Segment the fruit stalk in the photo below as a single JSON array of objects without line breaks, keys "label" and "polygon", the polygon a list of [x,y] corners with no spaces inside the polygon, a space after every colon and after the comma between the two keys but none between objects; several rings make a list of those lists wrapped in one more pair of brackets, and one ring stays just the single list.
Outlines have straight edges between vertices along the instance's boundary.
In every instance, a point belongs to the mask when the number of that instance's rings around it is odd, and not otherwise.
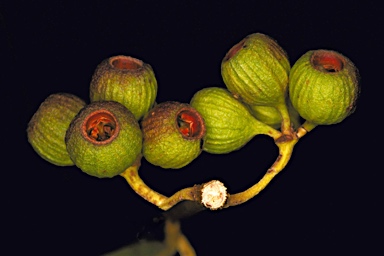
[{"label": "fruit stalk", "polygon": [[306,121],[297,129],[296,136],[299,138],[301,138],[316,127],[318,126],[318,125],[307,120],[308,121]]},{"label": "fruit stalk", "polygon": [[[138,171],[140,167],[140,163],[141,157],[139,157],[133,165],[127,168],[124,172],[120,174],[128,183],[133,190],[139,195],[147,201],[157,206],[164,211],[168,210],[180,202],[185,200],[194,201],[198,202],[202,204],[207,208],[214,210],[221,208],[221,206],[217,207],[217,197],[212,197],[212,192],[208,193],[207,192],[208,198],[204,196],[204,188],[208,185],[219,181],[214,180],[203,184],[196,185],[182,189],[178,191],[170,197],[168,197],[157,192],[148,186],[140,177]],[[225,194],[225,200],[228,196],[228,194]],[[222,186],[220,189],[224,188]],[[208,200],[212,200],[211,202]]]},{"label": "fruit stalk", "polygon": [[230,196],[224,208],[241,204],[251,199],[260,193],[272,180],[280,171],[284,169],[291,157],[294,147],[298,140],[298,138],[294,138],[286,140],[276,141],[276,145],[278,146],[279,150],[279,154],[273,165],[269,168],[263,177],[255,184],[251,187],[244,191]]},{"label": "fruit stalk", "polygon": [[281,130],[283,134],[289,134],[291,131],[292,123],[291,125],[291,120],[288,109],[287,105],[285,103],[281,103],[276,105],[276,108],[280,114],[282,119],[281,124]]},{"label": "fruit stalk", "polygon": [[129,167],[123,172],[119,175],[121,176],[125,179],[133,190],[139,195],[147,201],[157,206],[161,205],[160,204],[168,199],[167,197],[157,192],[152,189],[147,185],[144,182],[140,177],[138,173],[141,164],[141,160],[142,156],[140,155],[134,164]]}]

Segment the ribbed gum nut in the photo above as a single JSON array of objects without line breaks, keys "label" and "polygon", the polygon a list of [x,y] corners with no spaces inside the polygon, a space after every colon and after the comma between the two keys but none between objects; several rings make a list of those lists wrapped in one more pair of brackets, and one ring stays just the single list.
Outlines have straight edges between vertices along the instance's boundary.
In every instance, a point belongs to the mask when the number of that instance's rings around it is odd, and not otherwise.
[{"label": "ribbed gum nut", "polygon": [[237,99],[225,88],[213,87],[208,87],[196,92],[192,98],[190,104],[203,116],[207,130],[203,146],[203,150],[210,153],[221,154],[232,152],[241,148],[257,134],[264,134],[268,133],[271,127],[268,126],[255,119],[251,114],[247,106]]},{"label": "ribbed gum nut", "polygon": [[67,130],[72,120],[77,114],[86,104],[82,99],[74,95],[66,93],[56,93],[48,96],[41,104],[38,109],[34,114],[28,124],[27,131],[28,140],[34,149],[42,158],[51,163],[58,166],[70,166],[74,165],[66,149],[65,136]]},{"label": "ribbed gum nut", "polygon": [[290,69],[290,65],[287,54],[277,42],[269,36],[259,33],[255,33],[249,35],[231,48],[227,53],[221,63],[221,72],[223,80],[229,91],[241,98],[241,100],[250,105],[259,105],[274,106],[284,101],[288,85],[288,77]]},{"label": "ribbed gum nut", "polygon": [[255,106],[250,106],[251,112],[254,117],[260,121],[267,124],[276,129],[280,128],[282,119],[280,114],[275,107],[267,106],[261,106],[253,105]]},{"label": "ribbed gum nut", "polygon": [[116,176],[124,171],[133,164],[141,152],[142,146],[142,134],[139,124],[132,113],[125,107],[119,103],[111,101],[100,101],[93,102],[83,108],[75,118],[73,119],[67,132],[65,140],[69,154],[76,166],[89,175],[100,178],[107,178]]},{"label": "ribbed gum nut", "polygon": [[[252,105],[254,106],[249,106],[252,114],[255,118],[264,123],[276,129],[282,128],[281,127],[282,119],[281,115],[278,110],[274,107],[270,106],[264,106]],[[286,98],[288,111],[290,118],[290,120],[292,124],[294,129],[297,129],[300,125],[300,117],[298,113],[288,98],[287,100]]]},{"label": "ribbed gum nut", "polygon": [[143,61],[129,56],[117,55],[104,60],[96,67],[90,85],[90,98],[91,102],[96,101],[115,101],[120,103],[130,110],[134,115],[137,120],[141,119],[152,107],[155,101],[157,94],[157,81],[153,70],[151,66]]},{"label": "ribbed gum nut", "polygon": [[143,134],[143,155],[147,161],[154,165],[167,169],[178,169],[187,165],[200,155],[202,142],[205,135],[205,124],[203,119],[199,113],[192,107],[189,104],[172,101],[167,101],[156,105],[143,119],[141,123]]},{"label": "ribbed gum nut", "polygon": [[338,123],[342,121],[354,111],[359,92],[358,71],[354,64],[345,56],[335,51],[322,49],[308,51],[295,62],[290,73],[290,83],[289,90],[290,98],[294,107],[305,120],[318,125],[329,125]]}]

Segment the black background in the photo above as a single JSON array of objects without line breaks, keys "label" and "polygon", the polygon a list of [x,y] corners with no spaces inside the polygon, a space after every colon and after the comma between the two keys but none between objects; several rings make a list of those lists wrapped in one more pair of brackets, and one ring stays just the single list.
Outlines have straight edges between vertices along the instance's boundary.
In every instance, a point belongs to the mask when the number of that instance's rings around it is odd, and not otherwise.
[{"label": "black background", "polygon": [[[382,203],[380,154],[381,122],[382,53],[380,35],[383,31],[382,7],[370,1],[103,1],[15,1],[0,2],[1,28],[1,83],[3,111],[2,138],[2,213],[3,251],[11,251],[7,255],[35,254],[44,255],[100,255],[134,241],[142,228],[162,212],[135,194],[122,177],[99,179],[88,176],[75,167],[57,167],[41,159],[28,144],[25,130],[28,122],[42,101],[52,93],[69,92],[89,101],[89,83],[94,69],[105,58],[119,54],[130,55],[149,63],[155,71],[159,87],[157,102],[172,100],[188,102],[197,90],[210,86],[224,86],[220,74],[220,62],[229,49],[248,34],[259,32],[272,36],[287,51],[292,65],[307,50],[324,48],[339,51],[351,59],[360,70],[362,91],[355,113],[339,124],[319,127],[300,140],[288,165],[262,193],[243,205],[215,212],[206,211],[183,221],[182,228],[199,255],[275,255],[282,253],[301,255],[330,255],[364,251],[366,256],[382,250],[380,235],[382,228],[379,207]],[[271,140],[261,136],[255,138],[240,150],[227,155],[214,155],[203,152],[193,163],[180,170],[164,170],[143,161],[140,173],[147,184],[165,195],[170,195],[182,188],[218,178],[225,183],[231,193],[242,191],[256,182],[277,157],[277,149]]]}]

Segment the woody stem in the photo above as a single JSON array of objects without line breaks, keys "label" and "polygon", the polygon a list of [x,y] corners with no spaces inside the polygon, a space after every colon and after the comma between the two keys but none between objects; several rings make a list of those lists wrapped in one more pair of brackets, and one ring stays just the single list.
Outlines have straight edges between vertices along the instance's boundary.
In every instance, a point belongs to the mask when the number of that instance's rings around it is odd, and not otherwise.
[{"label": "woody stem", "polygon": [[256,184],[244,191],[230,196],[225,206],[223,207],[228,207],[238,205],[246,202],[254,197],[262,191],[272,180],[278,173],[284,169],[291,157],[293,150],[294,146],[298,140],[297,138],[293,138],[293,139],[285,141],[277,141],[276,144],[279,149],[279,155],[272,166],[269,168],[265,174]]},{"label": "woody stem", "polygon": [[[204,188],[204,184],[197,185],[190,187],[185,188],[178,191],[170,197],[165,196],[157,192],[148,186],[140,177],[138,172],[140,165],[141,155],[132,166],[128,168],[122,173],[119,175],[126,179],[131,188],[139,195],[147,201],[157,206],[161,209],[166,211],[174,206],[180,202],[186,200],[198,202],[203,204],[202,195],[202,189]],[[215,181],[210,181],[205,184],[209,184]],[[212,200],[217,200],[217,198],[212,198]]]},{"label": "woody stem", "polygon": [[136,161],[136,163],[129,167],[122,173],[119,175],[125,178],[125,179],[133,190],[139,195],[149,202],[157,206],[168,199],[167,197],[155,191],[145,184],[143,180],[139,177],[138,171],[140,167],[141,160],[141,156],[139,156],[139,157]]}]

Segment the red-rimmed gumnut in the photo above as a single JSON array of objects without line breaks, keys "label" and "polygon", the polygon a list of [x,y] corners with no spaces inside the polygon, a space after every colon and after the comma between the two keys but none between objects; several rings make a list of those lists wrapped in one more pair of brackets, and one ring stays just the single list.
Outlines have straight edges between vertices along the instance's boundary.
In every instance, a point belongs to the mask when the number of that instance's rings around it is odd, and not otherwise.
[{"label": "red-rimmed gumnut", "polygon": [[41,104],[38,109],[34,114],[28,124],[27,131],[28,141],[36,152],[44,159],[53,164],[60,166],[70,166],[74,165],[66,149],[65,136],[67,130],[72,120],[77,114],[86,104],[82,99],[74,95],[66,93],[56,93],[48,96]]},{"label": "red-rimmed gumnut", "polygon": [[153,70],[151,66],[139,59],[130,56],[118,55],[104,60],[96,67],[90,85],[90,96],[91,102],[96,101],[115,101],[120,103],[129,109],[134,115],[137,120],[141,119],[152,107],[155,101],[157,94],[157,81]]},{"label": "red-rimmed gumnut", "polygon": [[125,107],[118,102],[108,101],[93,102],[83,108],[79,113],[72,121],[65,137],[68,153],[76,166],[89,175],[101,178],[108,177],[113,177],[121,173],[133,164],[141,152],[142,146],[142,135],[139,124],[131,112]]},{"label": "red-rimmed gumnut", "polygon": [[185,166],[198,157],[202,150],[202,145],[205,132],[205,125],[202,117],[193,107],[188,104],[171,101],[167,101],[156,105],[143,119],[141,124],[143,135],[143,155],[147,161],[154,165],[166,168],[178,169]]},{"label": "red-rimmed gumnut", "polygon": [[327,125],[339,123],[354,111],[360,89],[358,81],[358,71],[354,64],[345,56],[335,51],[319,49],[321,50],[312,50],[307,52],[298,59],[293,66],[290,73],[290,78],[289,93],[291,101],[294,107],[305,120],[317,125]]},{"label": "red-rimmed gumnut", "polygon": [[290,65],[287,54],[275,40],[265,34],[259,33],[255,33],[249,35],[231,48],[227,53],[221,63],[221,73],[225,84],[230,92],[240,97],[242,101],[250,105],[258,105],[275,106],[284,102],[288,85],[288,77],[290,69]]}]

